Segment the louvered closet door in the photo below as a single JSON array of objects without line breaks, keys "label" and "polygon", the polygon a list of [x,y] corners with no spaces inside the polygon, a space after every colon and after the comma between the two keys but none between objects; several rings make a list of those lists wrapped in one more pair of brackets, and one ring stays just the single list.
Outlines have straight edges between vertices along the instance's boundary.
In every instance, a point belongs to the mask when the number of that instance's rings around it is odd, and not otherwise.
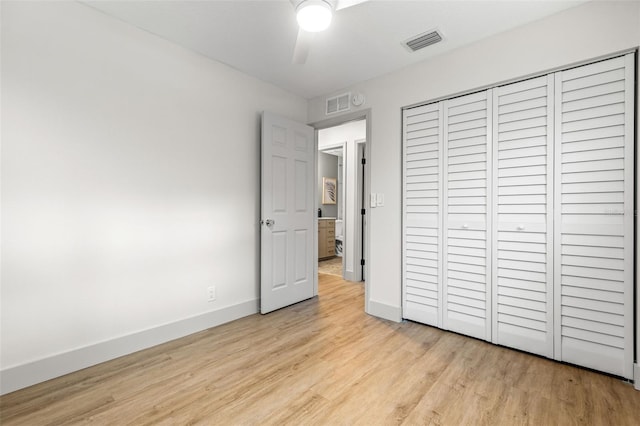
[{"label": "louvered closet door", "polygon": [[504,86],[494,89],[494,196],[497,204],[494,214],[493,311],[493,342],[500,344],[553,358],[553,296],[552,241],[553,209],[553,76],[549,75]]},{"label": "louvered closet door", "polygon": [[486,340],[491,340],[490,306],[490,240],[488,230],[490,219],[489,187],[490,177],[490,152],[488,140],[491,133],[489,115],[491,99],[486,91],[444,101],[444,160],[443,165],[444,195],[444,250],[443,269],[444,277],[443,300],[443,328]]},{"label": "louvered closet door", "polygon": [[441,248],[440,184],[441,118],[440,105],[436,103],[404,111],[404,162],[404,197],[403,246],[404,250],[403,263],[403,317],[409,319],[436,326],[441,326],[439,318],[439,309],[441,286],[440,258]]},{"label": "louvered closet door", "polygon": [[556,180],[556,184],[555,325],[556,358],[632,379],[632,351],[633,219],[633,86],[634,82],[633,55],[629,55],[556,73],[556,98],[559,102],[556,111]]}]

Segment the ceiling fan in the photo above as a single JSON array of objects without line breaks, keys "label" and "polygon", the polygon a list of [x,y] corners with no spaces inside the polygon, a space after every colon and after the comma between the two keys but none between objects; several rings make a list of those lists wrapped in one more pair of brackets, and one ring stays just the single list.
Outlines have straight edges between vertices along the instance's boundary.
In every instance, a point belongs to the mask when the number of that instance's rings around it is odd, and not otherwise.
[{"label": "ceiling fan", "polygon": [[330,24],[334,12],[365,2],[370,0],[290,0],[293,6],[296,11],[296,15],[299,26],[299,30],[292,60],[293,64],[305,64],[310,48],[315,33],[325,30]]}]

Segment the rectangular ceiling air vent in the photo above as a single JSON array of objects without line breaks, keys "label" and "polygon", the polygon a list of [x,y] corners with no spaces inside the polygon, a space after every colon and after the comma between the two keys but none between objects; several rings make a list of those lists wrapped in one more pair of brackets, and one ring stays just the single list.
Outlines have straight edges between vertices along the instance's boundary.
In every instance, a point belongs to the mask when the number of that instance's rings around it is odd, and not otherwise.
[{"label": "rectangular ceiling air vent", "polygon": [[326,113],[327,115],[350,110],[350,93],[346,93],[331,98],[327,98],[326,103]]},{"label": "rectangular ceiling air vent", "polygon": [[403,42],[403,45],[413,52],[442,41],[442,36],[437,30],[433,30],[426,33],[421,34]]}]

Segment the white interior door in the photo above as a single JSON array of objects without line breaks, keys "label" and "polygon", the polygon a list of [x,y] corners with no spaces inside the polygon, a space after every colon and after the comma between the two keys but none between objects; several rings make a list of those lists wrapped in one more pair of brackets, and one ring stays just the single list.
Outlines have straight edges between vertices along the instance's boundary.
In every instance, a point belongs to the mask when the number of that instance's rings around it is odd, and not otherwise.
[{"label": "white interior door", "polygon": [[261,167],[261,313],[266,313],[296,303],[314,296],[316,274],[314,273],[315,249],[316,245],[314,221],[315,149],[313,128],[264,111],[262,118],[261,142],[262,146]]},{"label": "white interior door", "polygon": [[442,273],[441,189],[442,131],[442,103],[435,103],[403,111],[404,132],[403,139],[404,147],[403,214],[403,317],[434,326],[442,327],[441,315]]},{"label": "white interior door", "polygon": [[491,340],[491,241],[490,237],[491,209],[491,153],[489,139],[492,134],[490,116],[492,97],[487,95],[492,91],[484,91],[444,101],[444,142],[443,181],[444,185],[443,204],[443,243],[445,251],[443,261],[444,286],[443,293],[443,328],[482,339]]},{"label": "white interior door", "polygon": [[634,140],[633,118],[634,110],[634,53],[624,56],[556,73],[556,135],[555,252],[555,358],[629,378],[633,378],[633,302]]},{"label": "white interior door", "polygon": [[494,91],[493,137],[494,167],[494,216],[493,309],[493,342],[553,358],[553,114],[553,74],[498,87]]}]

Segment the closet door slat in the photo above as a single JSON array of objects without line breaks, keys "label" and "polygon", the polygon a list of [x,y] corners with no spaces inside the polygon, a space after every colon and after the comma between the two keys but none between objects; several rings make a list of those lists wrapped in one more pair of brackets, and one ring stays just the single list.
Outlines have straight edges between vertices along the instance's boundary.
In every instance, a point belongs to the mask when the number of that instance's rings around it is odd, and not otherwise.
[{"label": "closet door slat", "polygon": [[404,111],[404,121],[403,141],[404,145],[403,182],[403,317],[409,319],[436,326],[441,326],[439,309],[442,282],[441,265],[441,177],[442,144],[441,135],[442,118],[440,105],[436,103]]},{"label": "closet door slat", "polygon": [[557,359],[632,379],[633,347],[633,302],[632,298],[633,272],[633,107],[634,61],[632,54],[556,73],[555,78],[557,104],[556,115],[556,190],[555,199],[556,205],[555,310],[555,342]]},{"label": "closet door slat", "polygon": [[[491,128],[491,91],[485,91],[441,102],[444,108],[443,141],[443,215],[442,219],[443,239],[443,328],[486,340],[491,340],[490,246],[491,189],[489,185],[491,178],[491,152],[490,148]],[[520,94],[512,94],[516,99]]]}]

